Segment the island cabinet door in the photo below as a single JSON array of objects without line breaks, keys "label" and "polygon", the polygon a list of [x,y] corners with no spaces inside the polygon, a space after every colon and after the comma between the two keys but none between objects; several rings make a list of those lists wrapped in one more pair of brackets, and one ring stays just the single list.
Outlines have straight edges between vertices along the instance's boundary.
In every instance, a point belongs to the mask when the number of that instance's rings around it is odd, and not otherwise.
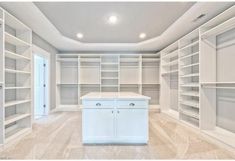
[{"label": "island cabinet door", "polygon": [[117,140],[119,140],[121,142],[140,143],[147,143],[148,139],[148,110],[146,109],[134,108],[136,109],[125,108],[127,109],[121,108],[123,109],[117,109],[116,118],[116,134]]},{"label": "island cabinet door", "polygon": [[103,143],[108,142],[114,138],[114,110],[112,109],[84,109],[82,114],[83,116],[82,115],[83,122],[82,120],[83,126],[82,124],[83,134],[83,142],[86,143]]}]

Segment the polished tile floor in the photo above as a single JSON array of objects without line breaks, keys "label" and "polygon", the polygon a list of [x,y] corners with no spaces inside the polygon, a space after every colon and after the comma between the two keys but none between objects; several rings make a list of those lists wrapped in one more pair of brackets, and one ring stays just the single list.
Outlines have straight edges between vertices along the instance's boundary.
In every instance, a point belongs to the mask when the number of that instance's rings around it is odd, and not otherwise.
[{"label": "polished tile floor", "polygon": [[149,124],[150,128],[149,145],[143,145],[83,145],[81,141],[81,112],[58,112],[52,114],[48,117],[37,120],[33,127],[33,132],[26,136],[16,144],[5,147],[1,153],[0,151],[0,159],[235,159],[235,153],[221,148],[206,141],[202,136],[179,124],[170,118],[163,114],[152,112],[150,113]]}]

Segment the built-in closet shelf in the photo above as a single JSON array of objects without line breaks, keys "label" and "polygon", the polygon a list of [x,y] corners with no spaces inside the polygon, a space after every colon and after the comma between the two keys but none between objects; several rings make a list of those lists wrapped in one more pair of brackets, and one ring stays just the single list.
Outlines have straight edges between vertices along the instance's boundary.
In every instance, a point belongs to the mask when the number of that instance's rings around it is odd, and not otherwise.
[{"label": "built-in closet shelf", "polygon": [[138,63],[139,61],[138,57],[137,59],[127,58],[121,58],[120,61],[120,63]]},{"label": "built-in closet shelf", "polygon": [[210,88],[214,89],[212,88],[217,89],[235,89],[235,82],[201,82],[202,89],[203,88]]},{"label": "built-in closet shelf", "polygon": [[101,85],[101,87],[118,87],[118,85],[103,85],[105,84]]},{"label": "built-in closet shelf", "polygon": [[142,85],[160,85],[160,83],[142,83]]},{"label": "built-in closet shelf", "polygon": [[166,55],[161,58],[163,59],[168,59],[173,58],[177,56],[178,56],[178,49],[174,50],[173,52],[169,53]]},{"label": "built-in closet shelf", "polygon": [[211,36],[216,36],[229,30],[233,28],[235,28],[235,17],[234,17],[230,19],[229,19],[226,21],[218,25],[213,28],[209,29],[211,30],[205,31],[204,34],[203,32],[201,36],[204,40],[204,38],[207,38]]},{"label": "built-in closet shelf", "polygon": [[27,128],[15,126],[15,127],[12,128],[11,126],[10,129],[6,129],[5,135],[6,141],[7,142],[14,139],[31,130],[30,128]]},{"label": "built-in closet shelf", "polygon": [[80,58],[80,62],[89,63],[100,63],[101,62],[100,58]]},{"label": "built-in closet shelf", "polygon": [[199,108],[199,101],[187,99],[188,100],[181,100],[180,103],[184,105],[190,106],[195,108]]},{"label": "built-in closet shelf", "polygon": [[119,65],[118,61],[117,63],[111,63],[101,62],[101,65]]},{"label": "built-in closet shelf", "polygon": [[57,83],[57,85],[80,85],[77,83]]},{"label": "built-in closet shelf", "polygon": [[24,119],[32,115],[28,114],[15,114],[10,116],[9,116],[5,118],[5,123],[4,124],[5,126],[17,121]]},{"label": "built-in closet shelf", "polygon": [[24,46],[28,47],[32,46],[28,43],[10,34],[6,32],[5,33],[5,41],[9,43],[10,44],[17,46]]},{"label": "built-in closet shelf", "polygon": [[31,102],[31,100],[30,99],[26,99],[24,100],[18,100],[5,102],[5,107],[8,107],[21,104]]},{"label": "built-in closet shelf", "polygon": [[182,60],[193,57],[194,56],[199,55],[199,52],[193,52],[195,53],[188,54],[184,56],[180,57],[180,60]]},{"label": "built-in closet shelf", "polygon": [[180,113],[181,113],[190,117],[192,117],[196,119],[199,119],[199,114],[197,110],[194,110],[190,109],[192,110],[180,109]]},{"label": "built-in closet shelf", "polygon": [[19,89],[30,89],[32,87],[28,86],[24,86],[26,87],[5,87],[6,90],[10,90]]},{"label": "built-in closet shelf", "polygon": [[199,77],[199,73],[193,73],[191,74],[182,75],[179,77],[183,78],[194,77]]},{"label": "built-in closet shelf", "polygon": [[167,75],[174,74],[178,73],[178,70],[173,70],[168,72],[162,73],[162,76]]},{"label": "built-in closet shelf", "polygon": [[197,41],[190,43],[190,44],[179,49],[181,53],[183,50],[184,52],[184,50],[197,45],[199,44],[199,41]]},{"label": "built-in closet shelf", "polygon": [[118,79],[118,77],[103,77],[100,79],[108,79],[106,80]]},{"label": "built-in closet shelf", "polygon": [[199,97],[199,92],[197,91],[184,91],[186,92],[181,92],[181,95],[186,96],[190,96]]},{"label": "built-in closet shelf", "polygon": [[227,85],[235,85],[235,82],[201,82],[202,85],[216,85],[218,84],[221,85],[219,84],[224,85],[222,84]]},{"label": "built-in closet shelf", "polygon": [[160,58],[142,58],[142,62],[146,63],[149,62],[149,63],[152,62],[160,62]]},{"label": "built-in closet shelf", "polygon": [[31,72],[19,70],[9,69],[5,68],[5,72],[10,73],[23,74],[31,74]]},{"label": "built-in closet shelf", "polygon": [[18,59],[31,60],[30,58],[16,53],[9,51],[5,50],[5,56],[8,58],[14,59]]},{"label": "built-in closet shelf", "polygon": [[182,84],[179,86],[184,87],[199,87],[199,83],[189,83],[185,84]]},{"label": "built-in closet shelf", "polygon": [[161,65],[164,67],[169,67],[175,65],[179,64],[178,63],[178,59],[175,60]]},{"label": "built-in closet shelf", "polygon": [[101,70],[101,72],[120,72],[117,70]]},{"label": "built-in closet shelf", "polygon": [[78,62],[78,59],[74,58],[58,58],[57,61],[60,62]]},{"label": "built-in closet shelf", "polygon": [[196,63],[192,64],[181,66],[181,69],[187,69],[192,67],[199,66],[199,63]]}]

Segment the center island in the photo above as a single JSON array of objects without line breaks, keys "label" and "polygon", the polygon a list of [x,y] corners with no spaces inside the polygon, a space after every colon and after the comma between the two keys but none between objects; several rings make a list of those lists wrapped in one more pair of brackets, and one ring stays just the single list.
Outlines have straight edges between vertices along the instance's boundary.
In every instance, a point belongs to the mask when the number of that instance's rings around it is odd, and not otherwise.
[{"label": "center island", "polygon": [[148,109],[150,97],[144,96],[136,93],[130,92],[92,92],[88,94],[81,97],[83,107],[82,112],[82,140],[84,144],[120,144],[130,143],[133,144],[147,144],[148,140]]}]

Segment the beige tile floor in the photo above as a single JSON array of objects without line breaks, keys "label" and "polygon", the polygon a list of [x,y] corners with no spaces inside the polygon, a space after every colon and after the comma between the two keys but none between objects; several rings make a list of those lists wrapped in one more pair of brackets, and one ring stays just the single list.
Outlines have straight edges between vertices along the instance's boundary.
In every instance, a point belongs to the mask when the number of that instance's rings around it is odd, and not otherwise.
[{"label": "beige tile floor", "polygon": [[150,114],[149,123],[150,129],[149,144],[147,145],[83,145],[81,141],[81,112],[59,112],[52,114],[48,117],[40,119],[34,124],[32,133],[29,134],[17,143],[13,145],[5,147],[3,151],[0,152],[0,159],[235,159],[235,153],[221,148],[206,141],[202,136],[179,124],[165,115],[160,113],[152,112]]}]

